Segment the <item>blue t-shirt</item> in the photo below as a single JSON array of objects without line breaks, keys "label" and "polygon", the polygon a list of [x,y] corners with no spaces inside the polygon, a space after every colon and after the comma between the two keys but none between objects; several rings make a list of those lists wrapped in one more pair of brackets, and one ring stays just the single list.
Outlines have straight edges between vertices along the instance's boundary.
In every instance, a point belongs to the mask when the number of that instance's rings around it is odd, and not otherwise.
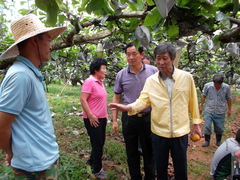
[{"label": "blue t-shirt", "polygon": [[221,88],[217,91],[215,87],[213,82],[209,82],[204,85],[204,89],[203,90],[202,95],[207,97],[205,105],[205,111],[209,113],[216,114],[223,114],[226,112],[227,108],[227,101],[232,99],[230,87],[228,84],[224,83],[222,83]]},{"label": "blue t-shirt", "polygon": [[43,78],[41,72],[28,60],[22,56],[18,56],[16,61],[9,69],[0,87],[0,111],[16,115],[16,118],[12,124],[12,145],[13,157],[11,161],[11,166],[15,168],[22,169],[26,171],[32,172],[45,170],[55,162],[59,157],[59,153],[58,146],[54,132],[51,115],[49,109],[48,103],[47,101],[43,84]]}]

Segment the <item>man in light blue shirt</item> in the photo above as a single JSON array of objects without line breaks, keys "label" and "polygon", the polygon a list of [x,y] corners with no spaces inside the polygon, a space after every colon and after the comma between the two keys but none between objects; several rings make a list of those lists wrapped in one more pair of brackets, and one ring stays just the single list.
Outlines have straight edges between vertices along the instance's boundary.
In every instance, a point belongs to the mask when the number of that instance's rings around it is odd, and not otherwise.
[{"label": "man in light blue shirt", "polygon": [[17,56],[16,60],[12,66],[10,67],[2,81],[0,88],[0,147],[6,154],[6,164],[11,166],[13,169],[15,178],[28,179],[40,179],[40,177],[45,177],[45,179],[57,179],[57,162],[59,155],[58,144],[57,144],[49,108],[45,93],[43,82],[43,77],[41,73],[38,69],[42,62],[48,61],[50,57],[51,46],[50,42],[65,30],[65,27],[45,27],[43,23],[33,14],[29,14],[18,19],[12,22],[11,27],[12,32],[16,42],[8,48],[0,57],[2,59],[4,59]]},{"label": "man in light blue shirt", "polygon": [[216,146],[220,146],[222,135],[224,130],[225,116],[227,110],[227,106],[228,106],[228,110],[227,115],[229,116],[231,115],[232,99],[230,88],[229,84],[223,83],[224,77],[221,75],[214,75],[213,78],[213,82],[206,83],[203,90],[201,100],[200,109],[200,113],[202,113],[203,109],[203,105],[205,101],[205,99],[207,99],[205,104],[204,115],[204,127],[203,134],[204,132],[205,142],[201,146],[205,147],[209,146],[210,142],[210,138],[212,131],[212,122],[214,125],[214,131],[216,135]]}]

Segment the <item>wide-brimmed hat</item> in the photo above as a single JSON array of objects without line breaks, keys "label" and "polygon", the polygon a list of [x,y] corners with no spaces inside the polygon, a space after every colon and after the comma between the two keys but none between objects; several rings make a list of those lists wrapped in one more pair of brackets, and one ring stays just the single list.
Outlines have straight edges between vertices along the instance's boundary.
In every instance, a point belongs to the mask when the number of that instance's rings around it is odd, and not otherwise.
[{"label": "wide-brimmed hat", "polygon": [[48,32],[50,36],[51,40],[53,40],[54,39],[64,31],[66,30],[66,27],[45,27],[45,26],[39,19],[36,15],[32,14],[28,14],[18,19],[13,21],[11,24],[11,29],[13,36],[15,40],[15,43],[10,46],[6,51],[2,53],[0,57],[1,59],[5,59],[13,57],[20,54],[17,46],[17,44],[27,39],[35,36],[42,33]]}]

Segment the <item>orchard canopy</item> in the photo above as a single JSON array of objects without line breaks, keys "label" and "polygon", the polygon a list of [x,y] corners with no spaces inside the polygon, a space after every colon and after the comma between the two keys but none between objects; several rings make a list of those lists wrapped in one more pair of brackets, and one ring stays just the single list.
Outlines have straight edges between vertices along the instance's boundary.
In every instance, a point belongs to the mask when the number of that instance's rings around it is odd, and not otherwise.
[{"label": "orchard canopy", "polygon": [[[201,88],[203,83],[209,80],[212,74],[222,72],[232,85],[238,83],[240,71],[239,64],[239,45],[240,37],[239,0],[134,0],[31,0],[20,1],[21,4],[19,8],[14,7],[15,1],[6,1],[0,0],[1,13],[0,15],[1,23],[0,28],[1,40],[0,52],[2,52],[10,46],[14,41],[12,36],[8,27],[9,21],[5,13],[4,9],[11,9],[11,14],[22,14],[35,13],[48,26],[55,26],[62,25],[67,26],[67,30],[57,39],[52,43],[53,51],[51,57],[52,61],[50,66],[56,67],[59,63],[64,64],[64,68],[60,67],[54,73],[47,71],[48,75],[53,74],[56,76],[62,73],[63,69],[70,75],[64,78],[72,80],[78,76],[77,82],[85,77],[77,72],[86,72],[87,66],[94,56],[102,56],[110,62],[110,72],[116,72],[123,67],[126,63],[122,54],[124,46],[129,42],[133,41],[137,47],[142,45],[145,50],[145,54],[152,56],[152,52],[155,46],[163,41],[170,41],[176,45],[178,53],[176,64],[179,68],[187,70],[193,74],[198,86]],[[5,69],[11,60],[0,60],[0,68]],[[109,74],[109,79],[115,79]]]}]

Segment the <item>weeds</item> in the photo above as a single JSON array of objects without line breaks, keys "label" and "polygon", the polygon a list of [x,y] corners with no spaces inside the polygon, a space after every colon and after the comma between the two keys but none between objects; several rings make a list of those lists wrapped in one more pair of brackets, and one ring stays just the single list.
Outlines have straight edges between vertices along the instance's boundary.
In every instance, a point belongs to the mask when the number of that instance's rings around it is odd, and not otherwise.
[{"label": "weeds", "polygon": [[[60,180],[88,180],[92,169],[86,163],[90,153],[90,142],[81,116],[82,108],[79,100],[80,90],[80,86],[74,87],[68,84],[65,88],[63,85],[51,84],[48,88],[47,96],[52,114],[52,117],[56,135],[60,150],[60,157],[59,174]],[[104,167],[108,171],[109,180],[117,180],[128,179],[129,177],[126,158],[125,147],[121,131],[121,122],[119,122],[119,137],[112,134],[111,124],[107,124],[107,137],[104,148],[103,163]],[[192,158],[188,160],[189,176],[208,180],[209,178],[209,162],[208,162],[199,158]],[[232,123],[237,117],[236,112],[232,117],[228,118],[224,135],[224,137],[228,137],[232,136]],[[0,177],[8,175],[9,180],[13,180],[13,174],[11,168],[2,164],[0,167]],[[207,157],[212,157],[213,153],[217,148],[205,148],[201,153]],[[113,87],[107,87],[108,97],[108,101],[111,102],[113,95]],[[236,100],[233,105],[235,109],[240,110],[240,101]],[[197,153],[198,147],[189,149],[189,154]],[[5,154],[0,151],[0,159],[3,164],[5,158]],[[232,96],[236,97],[240,96],[240,92],[234,91]],[[111,119],[111,114],[109,114],[109,119]]]},{"label": "weeds", "polygon": [[206,167],[210,166],[209,165],[208,163],[200,159],[196,158],[194,159],[192,159],[188,166],[188,171],[190,172],[187,172],[195,176],[196,177],[201,177],[203,179],[207,180],[211,180],[209,172],[208,174],[204,174],[203,172],[205,171]]}]

